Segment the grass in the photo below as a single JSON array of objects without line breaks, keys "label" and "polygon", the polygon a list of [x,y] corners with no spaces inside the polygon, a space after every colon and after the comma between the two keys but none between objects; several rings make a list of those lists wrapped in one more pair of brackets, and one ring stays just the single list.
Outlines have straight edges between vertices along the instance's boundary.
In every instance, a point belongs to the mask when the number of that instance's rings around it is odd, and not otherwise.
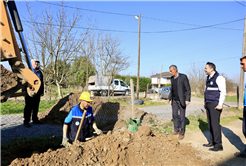
[{"label": "grass", "polygon": [[[75,93],[82,93],[82,91],[77,90],[79,89],[69,88],[61,88],[61,90],[63,97],[72,92]],[[52,84],[51,91],[51,97],[55,97],[55,98],[59,97],[58,90],[57,91],[57,86],[53,85]],[[50,89],[49,88],[48,93],[50,93]],[[49,95],[50,97],[50,94]]]},{"label": "grass", "polygon": [[[140,100],[144,100],[144,103],[141,105],[136,105],[135,103],[135,107],[137,108],[146,107],[156,106],[163,105],[167,105],[167,103],[163,102],[154,101],[148,98],[142,99],[140,97]],[[126,97],[128,98],[116,99],[111,98],[107,101],[114,103],[116,103],[116,102],[126,106],[130,106],[132,104],[129,104],[129,102],[131,99],[130,97]]]},{"label": "grass", "polygon": [[237,96],[236,95],[234,96],[226,96],[225,101],[232,102],[237,102]]},{"label": "grass", "polygon": [[151,117],[149,117],[150,128],[154,131],[157,131],[163,134],[169,135],[173,130],[173,122],[167,122],[160,125],[155,123],[154,119]]},{"label": "grass", "polygon": [[[186,127],[187,131],[196,131],[200,130],[203,131],[208,130],[208,126],[207,117],[204,115],[199,115],[195,116],[190,116],[186,117]],[[224,114],[228,114],[220,118],[220,124],[223,125],[228,124],[228,123],[242,118],[243,116],[243,115],[242,111],[236,108],[232,108],[224,110]],[[152,117],[149,117],[149,120],[150,126],[153,131],[157,131],[164,134],[169,135],[172,131],[173,133],[173,127],[174,129],[173,123],[172,121],[163,123],[164,124],[157,124]],[[223,115],[223,112],[222,113]]]},{"label": "grass", "polygon": [[[237,95],[233,95],[235,96],[226,96],[225,101],[230,102],[237,102]],[[200,98],[204,98],[204,96],[202,95],[196,97]]]},{"label": "grass", "polygon": [[[1,103],[1,115],[14,114],[19,114],[24,113],[25,102],[24,101],[20,102],[8,101],[7,102]],[[52,100],[47,102],[42,100],[40,102],[39,108],[39,112],[43,112],[54,105],[57,101],[58,100]]]}]

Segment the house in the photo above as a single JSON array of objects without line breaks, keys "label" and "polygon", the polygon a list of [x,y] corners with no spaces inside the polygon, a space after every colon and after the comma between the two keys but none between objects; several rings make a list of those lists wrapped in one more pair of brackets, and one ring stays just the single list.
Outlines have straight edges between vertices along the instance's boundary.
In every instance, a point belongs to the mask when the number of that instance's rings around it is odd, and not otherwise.
[{"label": "house", "polygon": [[[166,85],[166,84],[170,84],[171,82],[171,74],[168,72],[162,72],[160,76],[160,72],[158,75],[158,73],[154,75],[150,76],[151,80],[151,88],[153,89],[158,88],[159,82],[161,87],[162,87]],[[161,75],[161,79],[160,78]]]}]

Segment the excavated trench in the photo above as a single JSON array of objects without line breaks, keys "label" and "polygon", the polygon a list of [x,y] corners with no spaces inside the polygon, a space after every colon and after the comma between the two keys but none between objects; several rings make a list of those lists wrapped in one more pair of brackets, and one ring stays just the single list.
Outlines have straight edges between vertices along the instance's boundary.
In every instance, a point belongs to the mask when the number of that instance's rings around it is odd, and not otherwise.
[{"label": "excavated trench", "polygon": [[[128,130],[126,125],[132,114],[132,107],[120,105],[119,103],[113,103],[99,97],[94,97],[92,104],[95,120],[99,128],[103,130],[105,134],[94,138],[86,142],[80,142],[67,148],[60,148],[56,150],[50,149],[43,153],[38,151],[34,151],[31,156],[24,158],[16,158],[12,161],[9,161],[10,165],[14,166],[15,165],[63,165],[165,165],[163,164],[172,165],[211,165],[209,160],[202,160],[200,156],[201,154],[188,144],[180,144],[176,137],[169,136],[151,131],[149,121],[150,116],[156,121],[162,121],[155,116],[138,109],[135,109],[135,113],[137,118],[141,119],[142,126],[139,127],[139,131],[132,132]],[[39,114],[39,119],[43,121],[45,124],[56,125],[61,125],[71,108],[80,102],[79,99],[80,94],[76,93],[73,93],[60,100],[53,106],[44,112]],[[14,146],[10,149],[13,150]],[[7,154],[11,155],[11,152]]]}]

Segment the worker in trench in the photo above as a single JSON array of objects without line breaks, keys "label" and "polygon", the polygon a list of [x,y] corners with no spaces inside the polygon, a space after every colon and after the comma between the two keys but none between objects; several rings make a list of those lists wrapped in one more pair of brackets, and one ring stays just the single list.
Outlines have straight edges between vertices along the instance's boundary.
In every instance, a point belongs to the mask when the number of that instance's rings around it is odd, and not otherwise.
[{"label": "worker in trench", "polygon": [[77,132],[79,128],[80,123],[85,109],[86,110],[87,110],[86,114],[80,133],[78,137],[78,141],[85,142],[85,138],[89,137],[90,129],[91,125],[95,131],[98,134],[96,135],[101,135],[103,132],[99,129],[98,128],[95,121],[94,120],[92,108],[90,105],[90,104],[92,101],[90,93],[86,92],[83,92],[80,97],[81,102],[77,105],[72,108],[67,116],[64,121],[63,130],[63,136],[62,145],[66,147],[70,146],[70,142],[74,143],[76,136]]}]

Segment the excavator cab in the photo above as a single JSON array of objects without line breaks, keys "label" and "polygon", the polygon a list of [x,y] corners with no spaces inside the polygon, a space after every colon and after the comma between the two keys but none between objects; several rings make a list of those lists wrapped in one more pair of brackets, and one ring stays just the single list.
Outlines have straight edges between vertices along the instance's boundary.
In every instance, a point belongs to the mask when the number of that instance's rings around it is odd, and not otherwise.
[{"label": "excavator cab", "polygon": [[[1,22],[0,28],[1,34],[0,42],[1,52],[1,62],[7,61],[11,67],[12,71],[8,70],[1,64],[1,102],[5,102],[10,97],[24,96],[28,94],[30,97],[35,96],[41,86],[41,82],[37,75],[34,73],[34,69],[32,67],[31,62],[26,45],[23,34],[23,30],[21,22],[18,13],[15,3],[15,1],[8,1],[0,0],[1,10],[1,18],[0,22]],[[21,50],[18,46],[17,42],[11,21],[12,19],[15,30],[18,34],[22,46]],[[27,93],[16,93],[19,89],[27,87]],[[22,62],[21,51],[24,54],[28,67]],[[11,16],[11,20],[10,19],[9,12]]]}]

